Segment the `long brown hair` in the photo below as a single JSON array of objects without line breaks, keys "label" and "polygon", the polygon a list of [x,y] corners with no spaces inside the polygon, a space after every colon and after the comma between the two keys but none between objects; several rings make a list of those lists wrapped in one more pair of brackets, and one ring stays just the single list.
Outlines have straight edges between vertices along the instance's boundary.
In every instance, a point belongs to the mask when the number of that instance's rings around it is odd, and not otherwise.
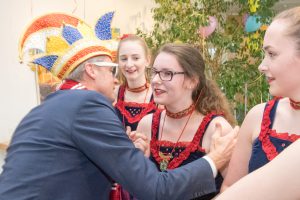
[{"label": "long brown hair", "polygon": [[211,112],[223,113],[226,120],[231,124],[235,124],[235,120],[231,112],[229,104],[227,99],[220,89],[217,85],[215,81],[207,79],[205,72],[205,64],[199,50],[190,45],[186,44],[167,44],[160,48],[157,55],[161,52],[169,53],[175,56],[178,62],[181,66],[189,78],[195,78],[199,81],[197,87],[193,90],[192,96],[193,102],[197,102],[196,107],[197,111],[205,115]]},{"label": "long brown hair", "polygon": [[[119,52],[121,45],[125,42],[130,41],[134,42],[138,42],[144,50],[145,56],[147,59],[148,57],[150,62],[151,57],[151,53],[145,41],[140,37],[136,35],[130,34],[128,35],[122,39],[120,41],[118,45],[117,52],[117,62],[119,62]],[[124,84],[126,83],[126,79],[124,75],[119,71],[117,77],[119,80],[120,84]],[[146,81],[149,82],[150,82],[150,78],[148,70],[148,68],[149,70],[148,65],[145,70]]]}]

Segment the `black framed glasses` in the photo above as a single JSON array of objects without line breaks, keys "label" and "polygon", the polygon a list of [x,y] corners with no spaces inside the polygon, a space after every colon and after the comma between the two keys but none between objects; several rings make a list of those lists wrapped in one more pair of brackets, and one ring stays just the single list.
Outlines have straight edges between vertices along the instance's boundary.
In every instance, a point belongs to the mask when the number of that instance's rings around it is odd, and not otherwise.
[{"label": "black framed glasses", "polygon": [[109,67],[111,68],[111,72],[114,77],[116,77],[118,72],[118,64],[110,62],[103,62],[99,61],[101,62],[93,62],[92,64],[96,65],[98,67]]},{"label": "black framed glasses", "polygon": [[152,80],[155,76],[156,75],[158,74],[161,80],[164,81],[171,81],[174,75],[183,74],[185,74],[185,72],[179,72],[167,70],[163,70],[159,71],[154,69],[151,69],[151,78]]}]

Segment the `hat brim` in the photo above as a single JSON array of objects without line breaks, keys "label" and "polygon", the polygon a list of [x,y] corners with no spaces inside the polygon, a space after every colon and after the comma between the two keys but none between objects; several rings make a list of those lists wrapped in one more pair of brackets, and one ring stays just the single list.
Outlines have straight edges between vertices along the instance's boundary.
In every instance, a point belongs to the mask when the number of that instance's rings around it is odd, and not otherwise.
[{"label": "hat brim", "polygon": [[94,64],[101,67],[101,66],[104,67],[111,67],[109,66],[114,67],[118,67],[118,64],[111,62],[92,62],[92,64]]}]

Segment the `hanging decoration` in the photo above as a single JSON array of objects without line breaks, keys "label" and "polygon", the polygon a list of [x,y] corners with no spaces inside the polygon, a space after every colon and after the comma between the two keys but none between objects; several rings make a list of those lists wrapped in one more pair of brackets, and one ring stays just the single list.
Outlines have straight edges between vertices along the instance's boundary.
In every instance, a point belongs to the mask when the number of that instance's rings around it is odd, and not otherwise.
[{"label": "hanging decoration", "polygon": [[268,25],[262,25],[260,28],[261,31],[266,31],[268,27]]},{"label": "hanging decoration", "polygon": [[251,51],[249,52],[255,52],[259,51],[262,45],[263,41],[258,32],[257,32],[253,34],[252,34],[245,38],[246,47]]},{"label": "hanging decoration", "polygon": [[247,20],[249,16],[248,12],[247,14],[246,12],[242,17],[242,21],[243,25],[245,25]]},{"label": "hanging decoration", "polygon": [[260,16],[254,15],[252,15],[248,17],[246,21],[245,27],[245,31],[249,33],[250,32],[254,32],[258,30],[261,26],[262,25],[260,21]]},{"label": "hanging decoration", "polygon": [[248,0],[249,9],[251,13],[256,13],[256,12],[260,5],[259,6],[260,0]]},{"label": "hanging decoration", "polygon": [[199,28],[198,32],[200,37],[205,38],[211,35],[215,30],[218,24],[218,22],[216,18],[217,17],[211,16],[209,16],[209,22],[207,26],[199,27]]}]

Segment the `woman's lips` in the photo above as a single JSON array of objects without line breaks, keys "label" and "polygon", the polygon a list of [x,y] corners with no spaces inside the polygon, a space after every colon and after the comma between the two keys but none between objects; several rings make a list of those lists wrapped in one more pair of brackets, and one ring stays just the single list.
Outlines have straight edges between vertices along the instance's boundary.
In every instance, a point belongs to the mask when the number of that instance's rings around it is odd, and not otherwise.
[{"label": "woman's lips", "polygon": [[276,79],[271,77],[266,77],[268,83],[270,83]]}]

